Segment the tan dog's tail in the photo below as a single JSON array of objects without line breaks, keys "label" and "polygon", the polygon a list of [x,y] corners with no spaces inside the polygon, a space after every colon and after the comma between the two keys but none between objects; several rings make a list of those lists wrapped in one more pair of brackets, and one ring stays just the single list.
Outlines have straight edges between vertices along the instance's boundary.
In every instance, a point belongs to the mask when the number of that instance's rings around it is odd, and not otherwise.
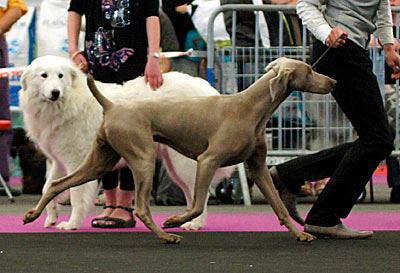
[{"label": "tan dog's tail", "polygon": [[112,106],[112,102],[109,100],[100,92],[95,84],[94,79],[91,75],[88,74],[87,77],[87,84],[90,90],[96,99],[100,104],[103,108],[105,112],[106,111]]}]

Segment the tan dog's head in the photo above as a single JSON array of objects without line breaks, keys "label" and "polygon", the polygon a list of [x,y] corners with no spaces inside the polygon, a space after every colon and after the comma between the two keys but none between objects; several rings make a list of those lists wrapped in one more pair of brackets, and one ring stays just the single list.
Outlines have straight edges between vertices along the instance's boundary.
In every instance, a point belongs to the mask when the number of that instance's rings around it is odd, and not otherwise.
[{"label": "tan dog's head", "polygon": [[24,92],[33,92],[36,94],[29,94],[34,96],[38,96],[45,101],[52,102],[60,100],[68,90],[74,88],[76,79],[79,71],[73,62],[66,58],[48,55],[47,56],[37,57],[26,69],[21,78],[21,84]]},{"label": "tan dog's head", "polygon": [[293,90],[322,94],[326,94],[332,91],[336,84],[336,80],[327,77],[312,70],[311,66],[301,61],[291,59],[282,57],[270,63],[266,68],[266,72],[273,70],[277,74],[270,82],[270,89],[272,98],[274,99],[280,90],[295,91]]}]

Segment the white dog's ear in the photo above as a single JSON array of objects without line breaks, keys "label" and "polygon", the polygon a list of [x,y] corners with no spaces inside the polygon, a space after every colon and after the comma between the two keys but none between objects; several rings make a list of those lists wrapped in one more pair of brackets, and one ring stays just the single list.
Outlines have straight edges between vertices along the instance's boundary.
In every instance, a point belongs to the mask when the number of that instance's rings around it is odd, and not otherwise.
[{"label": "white dog's ear", "polygon": [[274,101],[277,95],[278,93],[279,95],[279,90],[286,90],[288,87],[289,80],[290,80],[294,71],[293,70],[285,69],[281,69],[275,77],[271,79],[270,84],[270,92],[272,99],[272,101]]},{"label": "white dog's ear", "polygon": [[21,79],[21,85],[23,90],[26,90],[27,88],[27,83],[28,79],[26,79],[30,76],[31,72],[29,68],[27,68],[23,73]]},{"label": "white dog's ear", "polygon": [[78,77],[78,73],[75,68],[71,68],[70,71],[71,79],[72,83],[72,87],[76,87]]}]

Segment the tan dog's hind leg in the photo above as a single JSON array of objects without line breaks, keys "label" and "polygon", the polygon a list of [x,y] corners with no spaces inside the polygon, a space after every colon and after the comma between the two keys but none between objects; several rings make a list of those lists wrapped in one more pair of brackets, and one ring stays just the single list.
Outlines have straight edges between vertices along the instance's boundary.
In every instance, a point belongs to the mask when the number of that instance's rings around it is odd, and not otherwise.
[{"label": "tan dog's hind leg", "polygon": [[203,212],[206,200],[208,196],[208,190],[211,182],[216,170],[220,165],[215,161],[211,155],[207,155],[207,151],[198,157],[198,162],[196,175],[196,179],[194,191],[194,196],[192,209],[189,209],[184,215],[178,216],[173,216],[168,218],[163,224],[164,228],[178,227],[187,222],[199,216]]},{"label": "tan dog's hind leg", "polygon": [[294,224],[291,220],[288,212],[282,201],[279,196],[275,188],[271,177],[265,163],[265,157],[264,148],[258,148],[252,157],[248,160],[246,162],[248,166],[251,177],[265,197],[271,206],[278,217],[281,225],[285,225],[291,234],[299,241],[306,242],[312,242],[315,238],[313,235],[300,231]]},{"label": "tan dog's hind leg", "polygon": [[98,178],[110,171],[111,171],[120,158],[119,154],[114,151],[109,145],[101,141],[96,138],[91,151],[86,160],[76,171],[69,175],[60,179],[54,181],[50,186],[46,192],[41,198],[36,208],[32,209],[25,213],[23,220],[25,224],[33,221],[40,216],[41,213],[48,203],[57,195],[67,189],[72,187],[77,186]]}]

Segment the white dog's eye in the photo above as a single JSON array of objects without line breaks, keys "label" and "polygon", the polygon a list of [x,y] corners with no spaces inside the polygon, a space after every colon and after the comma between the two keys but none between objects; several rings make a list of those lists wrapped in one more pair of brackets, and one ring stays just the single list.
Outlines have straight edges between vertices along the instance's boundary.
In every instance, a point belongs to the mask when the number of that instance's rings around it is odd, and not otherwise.
[{"label": "white dog's eye", "polygon": [[43,78],[47,78],[48,74],[47,76],[47,72],[46,74],[45,72],[41,74],[42,79]]},{"label": "white dog's eye", "polygon": [[60,73],[58,76],[61,80],[63,78],[63,74]]}]

